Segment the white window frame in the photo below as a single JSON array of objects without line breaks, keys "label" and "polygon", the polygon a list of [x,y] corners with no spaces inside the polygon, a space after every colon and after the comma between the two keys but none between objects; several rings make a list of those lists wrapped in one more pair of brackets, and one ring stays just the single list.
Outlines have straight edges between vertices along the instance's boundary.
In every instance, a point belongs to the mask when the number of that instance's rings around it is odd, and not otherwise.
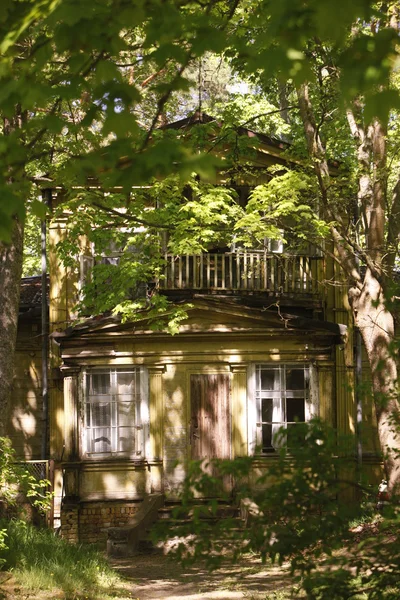
[{"label": "white window frame", "polygon": [[277,431],[282,427],[287,427],[286,412],[286,398],[301,397],[300,391],[286,390],[286,369],[304,369],[308,376],[308,389],[304,389],[304,402],[305,422],[318,415],[319,411],[317,370],[313,364],[306,362],[257,362],[248,367],[248,449],[250,455],[257,454],[267,457],[277,449],[277,443],[273,441],[270,450],[262,449],[262,391],[257,388],[257,373],[259,369],[276,369],[276,377],[279,377],[279,383],[276,390],[271,393],[273,405],[272,410],[272,440]]},{"label": "white window frame", "polygon": [[[129,457],[135,460],[144,460],[149,454],[149,392],[148,373],[146,368],[130,365],[120,365],[113,367],[109,366],[88,368],[82,373],[83,422],[83,444],[84,454],[89,457],[108,457],[112,456]],[[125,400],[128,394],[124,394],[124,403],[131,402],[131,409],[135,414],[134,421],[131,426],[119,425],[119,418],[121,414],[119,410],[117,379],[118,373],[124,373],[135,374],[139,379],[139,393],[131,395],[131,400]],[[94,390],[92,394],[88,388],[90,378],[93,374],[110,376],[110,393],[102,394]],[[93,416],[93,407],[100,402],[104,407],[108,404],[109,423],[102,425],[92,424]],[[129,431],[130,426],[133,442],[131,448],[127,450],[119,448],[122,430]],[[109,442],[109,449],[95,449],[95,430],[102,430],[100,437],[104,437],[104,432]]]}]

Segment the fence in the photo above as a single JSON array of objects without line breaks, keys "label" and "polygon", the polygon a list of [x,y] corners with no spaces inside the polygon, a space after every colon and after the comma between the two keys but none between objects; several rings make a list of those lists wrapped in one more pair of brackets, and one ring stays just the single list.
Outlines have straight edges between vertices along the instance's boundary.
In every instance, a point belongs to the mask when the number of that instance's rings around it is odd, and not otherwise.
[{"label": "fence", "polygon": [[279,293],[299,293],[314,294],[318,293],[319,269],[323,258],[297,255],[269,254],[264,252],[252,251],[250,252],[218,253],[195,255],[182,255],[178,256],[170,254],[165,255],[165,263],[164,276],[160,282],[160,289],[170,290],[196,289],[200,290],[209,289],[221,291],[226,290],[274,292]]}]

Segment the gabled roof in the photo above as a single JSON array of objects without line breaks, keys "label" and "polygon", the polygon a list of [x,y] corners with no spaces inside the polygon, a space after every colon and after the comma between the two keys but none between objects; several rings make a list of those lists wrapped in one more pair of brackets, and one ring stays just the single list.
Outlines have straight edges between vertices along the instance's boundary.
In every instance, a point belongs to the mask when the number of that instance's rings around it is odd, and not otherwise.
[{"label": "gabled roof", "polygon": [[[280,156],[291,147],[291,143],[286,139],[270,136],[247,127],[246,124],[252,122],[250,121],[234,128],[240,136],[251,138],[261,143],[256,150],[261,154],[274,156],[275,161],[279,164],[295,164],[299,166],[304,166],[304,161],[290,156]],[[223,122],[203,112],[197,111],[189,116],[160,127],[160,129],[165,129],[184,130],[196,125],[215,123],[218,127],[222,127]],[[339,162],[335,160],[329,159],[329,166],[333,176],[335,175],[339,166]]]},{"label": "gabled roof", "polygon": [[[346,327],[338,324],[280,312],[279,308],[275,305],[265,308],[256,308],[241,305],[234,301],[223,298],[211,297],[200,300],[195,300],[187,310],[188,319],[182,322],[179,335],[216,334],[253,334],[281,336],[285,335],[293,336],[307,333],[317,337],[321,336],[331,343],[341,343],[346,332]],[[120,318],[115,316],[101,316],[88,319],[61,332],[53,333],[52,337],[62,344],[68,340],[77,339],[93,339],[97,336],[101,337],[130,336],[170,336],[164,331],[154,331],[150,328],[151,322],[145,312],[137,314],[138,320],[122,323]],[[168,320],[168,311],[164,318]]]},{"label": "gabled roof", "polygon": [[[220,127],[222,126],[222,122],[206,113],[197,111],[189,116],[161,127],[161,129],[174,129],[176,130],[189,128],[194,125],[200,125],[206,123],[215,123]],[[291,144],[286,140],[275,137],[269,136],[246,127],[239,125],[236,129],[239,134],[240,135],[251,138],[256,138],[260,141],[281,151],[287,150]]]},{"label": "gabled roof", "polygon": [[[19,314],[19,318],[31,318],[40,316],[42,308],[42,279],[40,275],[37,276],[25,277],[21,279],[20,291]],[[49,279],[47,276],[47,299],[48,301],[49,285]]]},{"label": "gabled roof", "polygon": [[41,305],[42,297],[41,276],[34,276],[30,277],[26,277],[22,278],[21,282],[20,293],[20,304],[21,308],[28,308],[36,306]]}]

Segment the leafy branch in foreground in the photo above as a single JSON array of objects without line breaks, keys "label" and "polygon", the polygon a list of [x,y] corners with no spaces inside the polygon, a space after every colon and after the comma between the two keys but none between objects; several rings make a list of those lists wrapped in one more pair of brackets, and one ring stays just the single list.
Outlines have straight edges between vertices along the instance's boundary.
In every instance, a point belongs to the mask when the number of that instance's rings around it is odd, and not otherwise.
[{"label": "leafy branch in foreground", "polygon": [[[50,490],[50,482],[45,479],[37,480],[23,465],[16,463],[16,456],[9,438],[0,437],[0,517],[8,516],[20,513],[22,509],[17,507],[17,503],[21,495],[26,497],[32,506],[40,512],[45,513],[50,507],[52,493]],[[0,568],[6,563],[6,559],[2,555],[9,550],[9,533],[7,527],[0,527]]]},{"label": "leafy branch in foreground", "polygon": [[[253,552],[265,561],[279,562],[290,561],[292,573],[310,600],[344,600],[362,593],[369,599],[383,598],[393,600],[398,597],[398,574],[400,570],[400,545],[397,534],[398,510],[394,502],[379,516],[373,514],[373,503],[368,488],[351,480],[352,459],[348,456],[349,439],[338,441],[336,432],[317,418],[308,423],[298,423],[289,430],[280,430],[275,438],[279,449],[268,463],[268,468],[262,467],[255,457],[238,458],[232,461],[196,461],[191,464],[182,494],[182,507],[176,509],[175,517],[185,516],[186,520],[174,530],[175,539],[170,542],[171,551],[183,562],[192,563],[204,558],[210,568],[217,568],[223,560],[236,560],[244,553]],[[214,520],[221,512],[221,500],[229,500],[223,484],[233,477],[235,496],[246,524],[238,527],[238,521],[230,516]],[[356,492],[361,501],[345,501],[348,492]],[[213,497],[207,504],[195,503],[198,496]],[[168,539],[168,528],[155,534]],[[354,528],[354,522],[364,524]]]},{"label": "leafy branch in foreground", "polygon": [[49,491],[50,482],[44,478],[39,480],[32,475],[23,464],[16,462],[16,455],[9,438],[4,437],[0,437],[0,511],[6,512],[10,508],[16,507],[19,495],[23,494],[35,508],[42,512],[44,512],[49,509],[53,492]]}]

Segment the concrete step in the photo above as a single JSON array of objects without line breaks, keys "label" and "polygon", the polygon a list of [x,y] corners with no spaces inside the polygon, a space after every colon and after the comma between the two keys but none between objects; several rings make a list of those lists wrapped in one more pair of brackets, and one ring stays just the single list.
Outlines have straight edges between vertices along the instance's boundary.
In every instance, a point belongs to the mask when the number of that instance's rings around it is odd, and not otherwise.
[{"label": "concrete step", "polygon": [[[197,499],[192,503],[183,507],[181,503],[174,501],[165,501],[161,495],[151,495],[144,500],[139,512],[135,516],[135,522],[128,526],[108,529],[107,551],[111,556],[130,556],[139,552],[142,553],[163,551],[163,540],[185,538],[193,534],[197,523],[201,522],[203,527],[210,532],[217,524],[226,521],[231,531],[238,531],[242,529],[243,522],[240,517],[240,511],[238,507],[224,500],[219,500],[215,506],[208,499]],[[162,541],[157,543],[156,538]]]},{"label": "concrete step", "polygon": [[215,508],[202,504],[197,504],[190,506],[184,506],[177,504],[170,504],[159,509],[158,514],[160,520],[171,519],[191,519],[195,518],[200,519],[218,519],[231,517],[235,517],[239,515],[239,511],[238,507],[231,505],[219,505]]}]

